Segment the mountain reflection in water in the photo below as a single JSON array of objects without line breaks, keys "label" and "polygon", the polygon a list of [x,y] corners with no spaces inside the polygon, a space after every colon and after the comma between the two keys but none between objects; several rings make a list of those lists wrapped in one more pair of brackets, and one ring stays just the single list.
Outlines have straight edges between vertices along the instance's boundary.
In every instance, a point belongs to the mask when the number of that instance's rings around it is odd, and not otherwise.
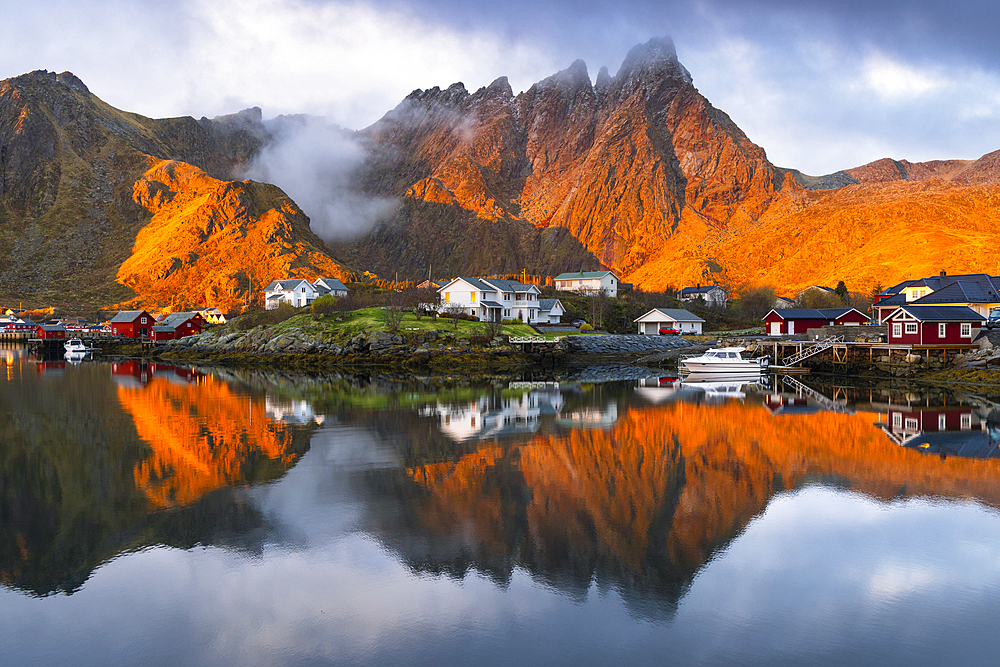
[{"label": "mountain reflection in water", "polygon": [[[1000,508],[1000,463],[988,457],[924,456],[929,447],[908,447],[916,433],[980,435],[996,450],[988,407],[942,395],[920,397],[837,388],[823,396],[750,384],[705,388],[662,377],[629,383],[539,384],[440,387],[417,378],[317,377],[224,370],[201,372],[179,366],[134,362],[55,369],[19,362],[8,365],[8,381],[0,386],[0,427],[6,435],[0,458],[3,491],[0,573],[4,585],[39,595],[77,590],[95,568],[118,554],[152,545],[215,545],[254,552],[291,534],[260,508],[263,495],[240,490],[280,479],[309,452],[312,435],[366,433],[381,453],[358,468],[343,467],[335,476],[338,502],[364,508],[344,531],[370,535],[416,572],[441,573],[459,579],[476,570],[505,587],[518,569],[575,600],[585,599],[591,586],[618,590],[633,613],[647,617],[670,616],[697,573],[736,538],[782,492],[818,482],[886,501],[915,496],[972,500]],[[301,508],[336,525],[341,505]]]},{"label": "mountain reflection in water", "polygon": [[[657,599],[661,610],[672,609],[700,568],[744,530],[778,492],[822,481],[885,501],[914,496],[972,499],[1000,508],[1000,469],[996,462],[957,457],[931,458],[887,439],[883,429],[887,413],[868,412],[840,413],[811,409],[792,414],[775,409],[774,395],[756,394],[753,399],[721,402],[661,388],[659,397],[689,397],[657,406],[624,397],[603,404],[616,406],[616,421],[602,428],[579,428],[482,443],[476,451],[408,467],[392,477],[391,489],[402,509],[399,515],[372,529],[416,570],[461,575],[475,568],[505,584],[517,566],[571,595],[584,597],[592,581],[619,589],[627,601]],[[478,415],[471,405],[449,409],[439,406],[435,414]],[[386,493],[385,479],[378,479],[377,493]]]},{"label": "mountain reflection in water", "polygon": [[67,370],[60,362],[14,363],[10,360],[7,382],[0,382],[0,490],[0,582],[37,595],[77,590],[97,566],[123,552],[158,544],[182,547],[212,543],[258,550],[264,522],[260,512],[237,493],[238,488],[279,477],[306,451],[313,427],[285,424],[266,417],[264,400],[203,373],[169,365],[128,362],[112,365],[86,363]]}]

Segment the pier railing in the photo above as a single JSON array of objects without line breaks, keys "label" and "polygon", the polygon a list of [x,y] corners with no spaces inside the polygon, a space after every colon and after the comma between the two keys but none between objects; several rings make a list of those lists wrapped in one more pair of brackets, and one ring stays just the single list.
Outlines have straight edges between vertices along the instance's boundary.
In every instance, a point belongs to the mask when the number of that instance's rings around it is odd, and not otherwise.
[{"label": "pier railing", "polygon": [[832,336],[821,340],[809,347],[795,354],[789,356],[782,359],[782,364],[786,366],[790,366],[831,348],[838,344],[844,342],[844,336]]}]

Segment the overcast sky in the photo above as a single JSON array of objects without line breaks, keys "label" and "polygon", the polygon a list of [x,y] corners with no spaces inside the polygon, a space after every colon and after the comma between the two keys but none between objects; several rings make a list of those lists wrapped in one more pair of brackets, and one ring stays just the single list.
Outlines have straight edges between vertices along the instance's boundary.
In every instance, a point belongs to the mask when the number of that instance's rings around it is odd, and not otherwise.
[{"label": "overcast sky", "polygon": [[8,4],[0,28],[0,79],[34,70],[73,71],[97,95],[114,106],[149,116],[214,116],[260,105],[266,119],[284,113],[315,113],[354,130],[370,125],[414,89],[464,82],[471,91],[505,74],[516,93],[582,57],[593,79],[603,64],[614,74],[629,48],[654,36],[670,36],[699,90],[766,150],[773,163],[817,175],[887,157],[915,161],[950,158],[973,159],[1000,148],[1000,4],[992,0],[727,0],[511,0],[501,3],[461,0],[116,0],[36,0]]}]

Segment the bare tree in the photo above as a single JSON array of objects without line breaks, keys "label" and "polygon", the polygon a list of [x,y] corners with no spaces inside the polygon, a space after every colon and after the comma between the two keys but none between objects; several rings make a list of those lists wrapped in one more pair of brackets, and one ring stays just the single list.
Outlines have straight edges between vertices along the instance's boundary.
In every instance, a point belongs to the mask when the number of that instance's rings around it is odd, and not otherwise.
[{"label": "bare tree", "polygon": [[389,332],[393,333],[397,332],[407,309],[407,302],[405,296],[396,292],[392,292],[387,295],[383,309],[383,316],[386,327]]},{"label": "bare tree", "polygon": [[500,319],[490,319],[484,323],[485,334],[491,341],[501,334],[503,325]]},{"label": "bare tree", "polygon": [[605,291],[599,289],[597,290],[589,290],[587,294],[587,306],[590,324],[597,328],[604,328],[604,318],[610,307],[610,298]]},{"label": "bare tree", "polygon": [[445,305],[444,312],[453,318],[454,327],[457,331],[459,316],[465,313],[465,309],[461,304],[452,303]]},{"label": "bare tree", "polygon": [[774,306],[776,298],[776,294],[775,289],[771,286],[761,286],[755,288],[746,290],[742,295],[740,299],[741,310],[744,317],[751,320],[762,320]]}]

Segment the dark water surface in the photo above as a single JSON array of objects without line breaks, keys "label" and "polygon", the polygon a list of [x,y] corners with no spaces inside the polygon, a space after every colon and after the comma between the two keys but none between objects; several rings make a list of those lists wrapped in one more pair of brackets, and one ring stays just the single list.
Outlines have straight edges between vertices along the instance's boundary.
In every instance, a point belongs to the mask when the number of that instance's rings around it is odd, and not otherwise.
[{"label": "dark water surface", "polygon": [[539,665],[676,664],[803,665],[993,665],[1000,659],[1000,460],[1000,418],[993,397],[904,388],[836,386],[834,382],[680,385],[654,377],[600,383],[588,372],[547,384],[442,385],[412,377],[318,377],[147,364],[38,362],[14,348],[0,348],[0,658],[3,665]]}]

